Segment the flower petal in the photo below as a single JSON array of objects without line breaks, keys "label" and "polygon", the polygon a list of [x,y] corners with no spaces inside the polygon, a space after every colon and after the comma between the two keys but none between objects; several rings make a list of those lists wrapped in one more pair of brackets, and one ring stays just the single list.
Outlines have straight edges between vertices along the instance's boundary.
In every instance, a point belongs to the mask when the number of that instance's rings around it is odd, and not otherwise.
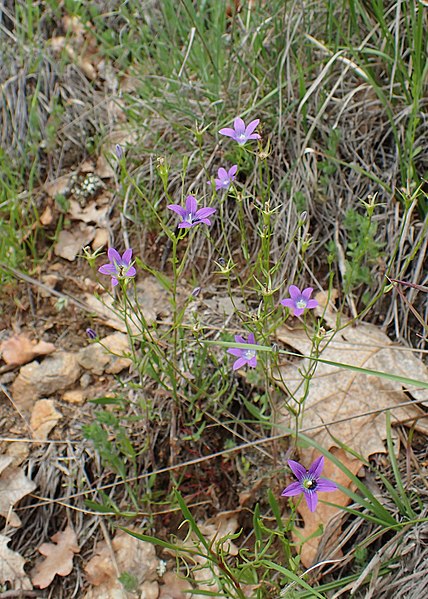
[{"label": "flower petal", "polygon": [[294,285],[290,285],[288,291],[291,298],[296,301],[301,297],[301,293],[299,288],[298,287]]},{"label": "flower petal", "polygon": [[248,136],[247,135],[247,139],[257,139],[255,140],[261,139],[261,136],[259,134],[255,133],[253,134],[252,134]]},{"label": "flower petal", "polygon": [[219,132],[220,134],[233,138],[235,138],[236,133],[234,129],[230,128],[222,128]]},{"label": "flower petal", "polygon": [[117,286],[119,282],[118,279],[113,277],[112,280],[112,285],[113,287]]},{"label": "flower petal", "polygon": [[247,343],[247,340],[245,339],[240,335],[235,335],[235,342],[240,343]]},{"label": "flower petal", "polygon": [[312,492],[305,491],[304,494],[308,507],[311,512],[314,512],[316,509],[318,501],[318,497],[316,492],[312,491]]},{"label": "flower petal", "polygon": [[229,348],[227,351],[227,353],[235,356],[236,357],[240,357],[242,356],[242,352],[244,351],[246,351],[239,348]]},{"label": "flower petal", "polygon": [[298,317],[302,315],[304,312],[304,308],[294,308],[294,316]]},{"label": "flower petal", "polygon": [[111,248],[108,249],[108,257],[111,263],[121,264],[121,257],[119,253],[118,253],[116,249],[111,247]]},{"label": "flower petal", "polygon": [[317,481],[317,486],[316,491],[319,492],[328,492],[337,490],[337,486],[334,482],[327,479],[321,478]]},{"label": "flower petal", "polygon": [[288,298],[280,301],[280,304],[293,310],[295,309],[295,303],[292,299]]},{"label": "flower petal", "polygon": [[196,219],[200,219],[201,220],[210,216],[216,212],[216,208],[207,207],[206,208],[202,208],[196,211],[195,216]]},{"label": "flower petal", "polygon": [[246,364],[247,360],[244,358],[240,357],[239,359],[234,362],[233,366],[233,370],[236,370],[242,367]]},{"label": "flower petal", "polygon": [[171,204],[173,205],[168,205],[167,208],[173,211],[179,215],[180,217],[184,219],[186,216],[186,211],[182,206],[175,204]]},{"label": "flower petal", "polygon": [[132,257],[132,249],[130,248],[128,248],[124,253],[122,256],[121,260],[124,265],[129,265],[131,261]]},{"label": "flower petal", "polygon": [[246,130],[244,121],[239,117],[236,117],[234,121],[234,127],[236,134],[241,135],[239,134],[244,134]]},{"label": "flower petal", "polygon": [[300,483],[301,482],[293,482],[282,491],[281,496],[295,496],[301,494],[303,491],[303,489]]},{"label": "flower petal", "polygon": [[255,356],[248,360],[248,366],[253,367],[251,368],[256,368],[257,366],[257,357]]},{"label": "flower petal", "polygon": [[314,461],[311,465],[308,472],[313,478],[317,479],[319,478],[324,467],[324,456],[321,455],[321,456]]},{"label": "flower petal", "polygon": [[252,121],[251,121],[245,130],[245,134],[249,137],[253,134],[254,131],[260,122],[260,119],[256,119]]},{"label": "flower petal", "polygon": [[218,170],[218,177],[223,180],[228,178],[228,174],[225,168],[221,167]]},{"label": "flower petal", "polygon": [[198,208],[197,207],[197,201],[195,197],[191,195],[188,195],[186,199],[186,203],[185,205],[187,213],[189,214],[189,213],[193,215],[197,212]]},{"label": "flower petal", "polygon": [[293,473],[296,477],[300,481],[306,476],[307,472],[306,468],[305,468],[299,463],[293,460],[288,460],[288,464]]},{"label": "flower petal", "polygon": [[234,165],[229,169],[228,174],[229,178],[231,178],[235,176],[237,172],[238,166],[236,165]]},{"label": "flower petal", "polygon": [[313,291],[313,289],[312,287],[308,287],[303,290],[301,295],[302,295],[304,299],[309,300]]},{"label": "flower petal", "polygon": [[254,345],[256,344],[255,340],[255,336],[254,333],[250,333],[248,336],[248,343]]},{"label": "flower petal", "polygon": [[180,223],[179,222],[178,228],[191,228],[198,224],[197,222],[189,223],[188,221],[184,221]]},{"label": "flower petal", "polygon": [[307,309],[312,309],[317,307],[318,305],[318,301],[314,299],[309,299],[306,306]]},{"label": "flower petal", "polygon": [[117,274],[117,269],[115,265],[111,264],[105,264],[107,265],[102,265],[98,270],[99,272],[105,275],[112,276]]},{"label": "flower petal", "polygon": [[137,273],[137,272],[134,266],[130,266],[132,267],[129,267],[126,273],[126,277],[134,277]]}]

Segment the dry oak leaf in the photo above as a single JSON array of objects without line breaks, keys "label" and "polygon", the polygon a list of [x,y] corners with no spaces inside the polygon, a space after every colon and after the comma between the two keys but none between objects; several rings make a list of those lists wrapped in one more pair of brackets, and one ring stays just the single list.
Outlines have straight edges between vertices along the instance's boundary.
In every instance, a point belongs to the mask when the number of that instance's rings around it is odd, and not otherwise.
[{"label": "dry oak leaf", "polygon": [[46,440],[50,432],[56,425],[58,421],[62,418],[62,414],[55,409],[54,401],[49,399],[42,399],[37,401],[34,405],[31,417],[30,424],[33,431],[33,438],[40,440]]},{"label": "dry oak leaf", "polygon": [[[326,505],[322,500],[341,506],[347,506],[350,502],[350,498],[338,489],[338,490],[318,495],[320,500],[315,511],[310,511],[302,495],[291,499],[295,503],[304,523],[304,527],[293,530],[293,541],[298,545],[305,539],[301,548],[300,557],[302,564],[307,568],[316,563],[328,559],[338,559],[342,554],[337,542],[341,532],[341,524],[346,513],[335,506]],[[350,488],[353,482],[339,469],[329,459],[325,458],[325,465],[322,473],[323,477]],[[356,476],[362,465],[358,459],[349,457],[343,449],[332,448],[331,453]],[[311,448],[300,449],[300,461],[309,466],[320,454]],[[324,531],[322,535],[314,535],[321,526]]]},{"label": "dry oak leaf", "polygon": [[46,559],[40,562],[33,570],[31,576],[33,585],[43,589],[50,585],[57,574],[61,576],[66,576],[70,574],[73,568],[73,557],[75,553],[79,553],[80,550],[77,544],[77,539],[74,530],[68,525],[66,529],[62,532],[58,532],[50,538],[56,544],[50,543],[44,543],[37,549]]},{"label": "dry oak leaf", "polygon": [[[391,410],[391,422],[415,426],[416,430],[428,435],[427,413],[417,404],[396,407],[403,403],[409,403],[409,394],[419,401],[428,401],[428,389],[412,387],[405,389],[402,383],[325,364],[320,362],[311,381],[308,394],[305,399],[301,430],[305,431],[322,446],[328,449],[335,445],[334,438],[366,458],[375,453],[385,452],[386,426],[385,410]],[[420,360],[416,359],[410,350],[395,344],[375,326],[367,323],[361,323],[356,326],[348,326],[334,335],[327,335],[321,343],[321,359],[389,373],[423,381],[428,379],[428,369]],[[298,399],[302,399],[301,372],[310,363],[306,357],[296,363],[280,366],[274,376],[280,387],[285,380],[287,387]],[[289,329],[283,327],[276,332],[278,339],[305,355],[310,355],[311,343],[303,329]],[[281,406],[277,424],[290,426],[290,413]]]},{"label": "dry oak leaf", "polygon": [[21,521],[12,509],[15,504],[26,495],[32,492],[37,486],[34,482],[27,478],[22,469],[11,466],[13,460],[12,456],[0,456],[0,515],[6,518],[8,524],[16,528],[21,526]]},{"label": "dry oak leaf", "polygon": [[82,222],[77,223],[79,224],[73,226],[73,231],[62,230],[59,234],[57,242],[54,247],[54,251],[55,255],[59,256],[69,261],[74,261],[79,252],[81,252],[82,248],[92,242],[95,237],[96,233],[95,227],[89,226]]},{"label": "dry oak leaf", "polygon": [[55,346],[51,343],[43,341],[38,342],[32,341],[24,334],[12,336],[0,344],[0,353],[3,360],[7,365],[22,365],[31,361],[36,357],[50,354],[56,350]]},{"label": "dry oak leaf", "polygon": [[14,590],[31,590],[33,587],[30,580],[27,576],[24,570],[25,559],[17,553],[7,548],[8,543],[11,542],[9,538],[0,534],[0,585],[7,583],[11,584]]},{"label": "dry oak leaf", "polygon": [[144,597],[143,589],[147,595],[157,591],[156,597],[158,596],[157,571],[159,564],[154,545],[137,539],[123,532],[118,532],[112,541],[110,548],[105,542],[97,543],[95,554],[84,568],[89,582],[93,585],[83,599],[106,599],[128,597],[117,577],[125,571],[136,579],[141,597]]}]

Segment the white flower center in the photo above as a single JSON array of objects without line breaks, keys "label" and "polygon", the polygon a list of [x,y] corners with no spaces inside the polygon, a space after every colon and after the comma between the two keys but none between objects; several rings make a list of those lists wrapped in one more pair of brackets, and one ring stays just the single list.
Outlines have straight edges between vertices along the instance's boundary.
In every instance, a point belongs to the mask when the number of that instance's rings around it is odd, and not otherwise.
[{"label": "white flower center", "polygon": [[242,355],[246,360],[250,360],[256,356],[256,352],[255,350],[247,349],[249,350],[244,350],[244,351]]},{"label": "white flower center", "polygon": [[241,133],[237,135],[237,141],[239,142],[243,142],[247,141],[247,137],[246,137],[245,133]]},{"label": "white flower center", "polygon": [[301,298],[296,302],[296,307],[302,309],[306,308],[307,303],[305,299]]},{"label": "white flower center", "polygon": [[317,481],[311,478],[305,478],[302,483],[304,488],[310,491],[314,491],[317,487]]}]

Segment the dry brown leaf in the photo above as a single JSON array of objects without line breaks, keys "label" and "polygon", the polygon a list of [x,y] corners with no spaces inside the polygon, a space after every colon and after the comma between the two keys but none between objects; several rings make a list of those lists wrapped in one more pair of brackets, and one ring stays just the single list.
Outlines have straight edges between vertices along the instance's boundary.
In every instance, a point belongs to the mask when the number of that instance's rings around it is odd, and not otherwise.
[{"label": "dry brown leaf", "polygon": [[[309,432],[310,436],[327,449],[335,445],[333,437],[366,458],[377,452],[385,452],[386,426],[385,410],[390,409],[392,422],[407,424],[428,435],[428,424],[425,411],[417,404],[396,408],[398,404],[409,401],[409,396],[404,392],[402,383],[319,363],[311,381],[308,395],[305,400],[301,429]],[[356,326],[349,326],[336,334],[332,340],[321,344],[324,348],[320,356],[322,359],[395,374],[426,381],[428,372],[424,364],[413,356],[412,352],[392,343],[390,339],[374,325],[362,323]],[[308,364],[307,358],[295,364],[286,364],[280,367],[281,378],[298,399],[302,397],[301,375],[298,371]],[[279,339],[306,355],[310,353],[311,343],[304,331],[300,329],[290,330],[284,327],[276,332]],[[409,387],[408,391],[415,399],[428,401],[428,390]],[[290,413],[283,407],[278,422],[287,426],[290,424]],[[380,413],[369,413],[376,410],[384,410]]]},{"label": "dry brown leaf", "polygon": [[13,456],[0,456],[0,515],[7,519],[8,524],[14,527],[20,527],[21,521],[12,509],[15,504],[26,495],[30,493],[36,488],[36,484],[26,477],[22,469],[11,466],[13,460]]},{"label": "dry brown leaf", "polygon": [[[50,197],[54,198],[59,195],[63,195],[67,194],[70,188],[72,175],[71,173],[60,177],[49,183],[45,183],[44,188],[46,192]],[[61,44],[64,40],[65,42],[65,38],[52,38],[51,42],[54,46],[54,40],[58,40],[58,45],[62,45]]]},{"label": "dry brown leaf", "polygon": [[91,245],[92,250],[95,251],[107,245],[109,241],[109,233],[107,229],[103,228],[96,230],[96,234],[94,239]]},{"label": "dry brown leaf", "polygon": [[54,247],[54,251],[56,255],[61,257],[70,261],[74,261],[78,253],[94,239],[96,232],[95,227],[87,225],[80,221],[79,223],[74,225],[72,231],[64,230],[60,231],[57,242]]},{"label": "dry brown leaf", "polygon": [[158,597],[157,570],[159,563],[154,546],[150,543],[141,541],[123,532],[119,532],[113,539],[110,548],[105,541],[97,544],[95,555],[88,563],[85,568],[88,581],[92,584],[93,588],[89,590],[84,599],[107,599],[127,596],[124,592],[121,584],[118,580],[119,575],[125,571],[135,577],[138,584],[141,597]]},{"label": "dry brown leaf", "polygon": [[102,179],[107,179],[114,178],[115,172],[113,168],[107,159],[103,154],[99,154],[101,155],[98,157],[95,171],[94,171],[96,175]]},{"label": "dry brown leaf", "polygon": [[43,226],[47,226],[51,224],[53,220],[53,214],[51,206],[47,205],[43,212],[40,216],[40,222]]},{"label": "dry brown leaf", "polygon": [[30,423],[33,430],[33,437],[39,440],[43,440],[47,439],[48,435],[62,417],[61,413],[55,409],[54,401],[49,399],[42,399],[35,402],[31,417]]},{"label": "dry brown leaf", "polygon": [[[235,511],[220,512],[205,522],[199,525],[200,530],[207,539],[215,545],[217,541],[229,534],[234,534],[239,527],[237,516],[240,510],[233,510]],[[231,541],[226,541],[223,546],[223,551],[233,556],[238,555],[238,547]]]},{"label": "dry brown leaf", "polygon": [[88,582],[95,586],[112,583],[116,581],[118,574],[114,564],[112,553],[112,549],[108,546],[106,542],[97,543],[95,554],[90,560],[84,568]]},{"label": "dry brown leaf", "polygon": [[6,451],[6,456],[12,458],[10,465],[16,467],[20,466],[23,461],[28,457],[30,449],[29,448],[29,444],[25,442],[16,441],[11,443],[10,444]]},{"label": "dry brown leaf", "polygon": [[35,567],[31,574],[33,585],[43,589],[49,586],[57,574],[61,576],[66,576],[70,574],[73,568],[73,557],[75,553],[79,553],[80,550],[77,544],[77,538],[73,529],[68,525],[66,529],[62,532],[58,532],[50,538],[56,544],[50,543],[43,543],[37,550],[46,558]]},{"label": "dry brown leaf", "polygon": [[111,207],[107,206],[99,207],[98,203],[93,201],[81,207],[78,201],[70,199],[68,213],[72,219],[78,220],[87,223],[94,223],[101,226],[106,224],[106,216]]},{"label": "dry brown leaf", "polygon": [[0,534],[0,584],[10,583],[14,590],[31,590],[33,587],[30,580],[27,576],[24,570],[25,559],[17,553],[7,548],[8,543],[11,542],[9,538]]},{"label": "dry brown leaf", "polygon": [[51,343],[43,341],[38,342],[32,341],[24,334],[19,335],[14,335],[2,343],[0,345],[0,354],[5,363],[11,365],[20,365],[25,364],[31,361],[36,357],[49,354],[55,351],[55,346]]},{"label": "dry brown leaf", "polygon": [[[300,557],[303,565],[308,568],[317,561],[341,557],[341,551],[337,547],[337,540],[340,534],[342,519],[346,513],[335,507],[327,505],[322,502],[323,499],[339,506],[345,506],[350,503],[350,499],[340,489],[326,494],[322,492],[319,496],[320,501],[315,512],[311,512],[302,496],[293,499],[294,503],[298,502],[298,510],[304,522],[304,526],[297,529],[300,533],[293,532],[293,540],[298,544],[312,535],[322,526],[324,531],[323,536],[315,536],[304,542],[301,549]],[[351,480],[326,457],[322,476],[349,488],[353,485]],[[360,461],[350,457],[341,449],[332,448],[332,452],[355,476],[359,471],[362,465]],[[309,447],[301,451],[301,460],[307,467],[320,455]],[[320,544],[322,548],[322,554],[318,555]]]},{"label": "dry brown leaf", "polygon": [[189,593],[184,591],[188,591],[192,588],[188,581],[185,580],[176,573],[174,572],[166,572],[162,580],[163,584],[160,588],[160,592],[159,599],[186,599],[189,597]]}]

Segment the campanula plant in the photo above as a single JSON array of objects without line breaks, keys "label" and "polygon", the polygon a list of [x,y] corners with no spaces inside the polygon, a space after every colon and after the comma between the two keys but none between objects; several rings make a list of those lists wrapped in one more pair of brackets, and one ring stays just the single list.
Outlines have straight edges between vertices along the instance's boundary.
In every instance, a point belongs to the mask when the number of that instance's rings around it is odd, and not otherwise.
[{"label": "campanula plant", "polygon": [[293,460],[288,460],[288,464],[293,473],[297,477],[297,482],[292,483],[282,491],[281,496],[286,497],[299,495],[303,493],[310,512],[314,512],[317,506],[319,492],[327,492],[337,490],[337,485],[333,482],[320,476],[324,466],[324,457],[320,455],[312,464],[308,470],[299,463]]}]

